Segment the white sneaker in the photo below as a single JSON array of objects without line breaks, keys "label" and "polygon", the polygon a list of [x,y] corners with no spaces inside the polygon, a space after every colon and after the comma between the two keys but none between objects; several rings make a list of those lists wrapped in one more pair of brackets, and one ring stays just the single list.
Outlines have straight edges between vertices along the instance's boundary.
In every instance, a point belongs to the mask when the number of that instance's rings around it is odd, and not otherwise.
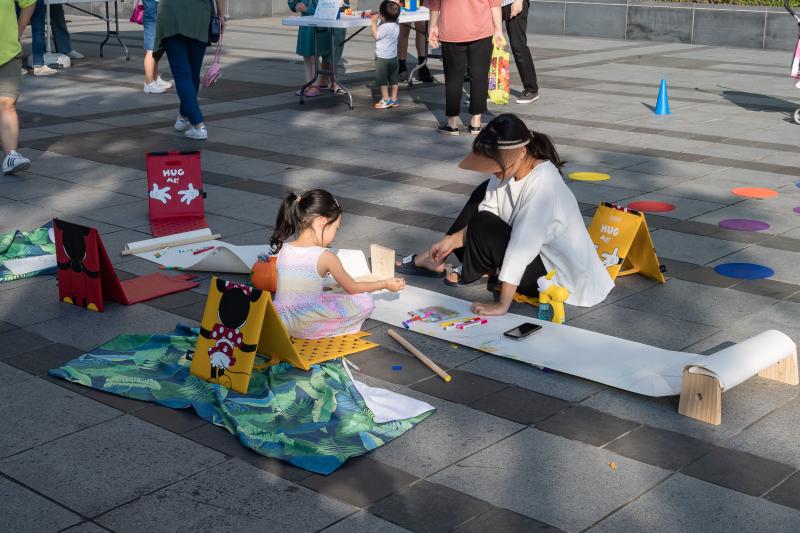
[{"label": "white sneaker", "polygon": [[166,88],[159,85],[157,81],[152,81],[154,82],[145,83],[143,90],[145,94],[160,94],[166,92]]},{"label": "white sneaker", "polygon": [[197,140],[205,140],[208,138],[207,127],[200,127],[190,126],[184,133],[185,137]]},{"label": "white sneaker", "polygon": [[184,132],[191,127],[191,125],[187,118],[179,115],[174,125],[175,130],[180,132]]},{"label": "white sneaker", "polygon": [[41,65],[43,66],[34,67],[33,72],[34,76],[47,76],[56,74],[58,71],[52,68],[47,65]]},{"label": "white sneaker", "polygon": [[157,84],[165,90],[167,90],[173,87],[173,82],[164,80],[163,80],[160,75],[155,81],[156,85]]},{"label": "white sneaker", "polygon": [[27,69],[23,68],[21,70],[21,76],[24,76],[28,74],[28,73]]},{"label": "white sneaker", "polygon": [[84,59],[85,55],[75,50],[70,50],[66,55],[72,59]]},{"label": "white sneaker", "polygon": [[11,174],[18,171],[27,170],[30,166],[30,160],[26,158],[14,150],[13,150],[3,159],[2,166],[2,170],[4,174]]}]

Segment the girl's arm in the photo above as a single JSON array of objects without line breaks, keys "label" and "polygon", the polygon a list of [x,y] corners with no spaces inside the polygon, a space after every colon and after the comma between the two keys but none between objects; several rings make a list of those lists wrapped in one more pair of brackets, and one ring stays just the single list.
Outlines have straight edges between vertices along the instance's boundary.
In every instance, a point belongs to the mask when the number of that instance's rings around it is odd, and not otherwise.
[{"label": "girl's arm", "polygon": [[21,40],[23,34],[25,29],[29,23],[32,15],[36,6],[35,2],[27,7],[21,9],[18,19],[18,40]]},{"label": "girl's arm", "polygon": [[386,289],[396,292],[404,287],[404,281],[399,278],[393,278],[385,280],[364,282],[355,281],[345,270],[340,260],[336,255],[329,251],[326,251],[321,254],[317,267],[318,272],[322,276],[329,272],[335,280],[344,290],[350,294],[357,294],[367,292],[375,292],[381,290]]}]

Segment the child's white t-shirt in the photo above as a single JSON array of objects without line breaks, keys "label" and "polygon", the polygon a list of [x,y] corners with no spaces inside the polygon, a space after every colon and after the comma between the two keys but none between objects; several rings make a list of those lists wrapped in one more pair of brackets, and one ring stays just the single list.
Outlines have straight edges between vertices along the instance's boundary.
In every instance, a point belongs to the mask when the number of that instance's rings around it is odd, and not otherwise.
[{"label": "child's white t-shirt", "polygon": [[376,57],[383,59],[392,59],[397,57],[397,52],[399,32],[399,24],[395,23],[383,22],[379,25],[376,40]]}]

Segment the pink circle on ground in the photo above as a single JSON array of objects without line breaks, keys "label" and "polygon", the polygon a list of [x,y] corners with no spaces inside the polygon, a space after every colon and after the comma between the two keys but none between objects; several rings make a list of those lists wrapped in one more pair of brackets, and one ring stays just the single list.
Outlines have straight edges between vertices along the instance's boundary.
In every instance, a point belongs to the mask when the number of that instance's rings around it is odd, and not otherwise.
[{"label": "pink circle on ground", "polygon": [[800,214],[800,207],[796,207],[792,210],[798,214]]},{"label": "pink circle on ground", "polygon": [[637,201],[629,203],[627,207],[638,211],[649,212],[667,212],[675,210],[675,205],[666,202],[650,201]]},{"label": "pink circle on ground", "polygon": [[756,220],[748,219],[727,219],[719,221],[719,226],[728,229],[743,231],[761,231],[769,229],[770,225],[768,223]]}]

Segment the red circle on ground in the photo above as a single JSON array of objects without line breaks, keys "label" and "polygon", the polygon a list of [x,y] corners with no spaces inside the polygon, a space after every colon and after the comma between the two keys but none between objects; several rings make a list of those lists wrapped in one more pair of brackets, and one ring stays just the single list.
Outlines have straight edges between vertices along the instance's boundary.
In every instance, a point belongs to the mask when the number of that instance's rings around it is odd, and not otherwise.
[{"label": "red circle on ground", "polygon": [[637,201],[629,203],[627,207],[638,211],[649,212],[667,212],[675,210],[675,205],[669,203],[656,201]]},{"label": "red circle on ground", "polygon": [[763,199],[775,197],[779,195],[778,191],[766,188],[750,187],[733,188],[731,191],[735,195],[752,198]]}]

